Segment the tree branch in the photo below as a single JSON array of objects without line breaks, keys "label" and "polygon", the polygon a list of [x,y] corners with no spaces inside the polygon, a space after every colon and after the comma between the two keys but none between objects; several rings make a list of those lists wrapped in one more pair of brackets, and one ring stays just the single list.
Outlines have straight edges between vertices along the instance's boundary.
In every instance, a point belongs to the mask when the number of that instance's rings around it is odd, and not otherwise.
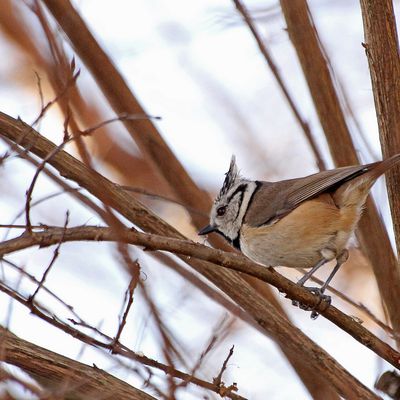
[{"label": "tree branch", "polygon": [[47,389],[51,392],[62,393],[62,398],[69,399],[82,399],[91,400],[101,398],[114,398],[130,400],[150,400],[155,398],[148,394],[128,384],[100,369],[96,367],[91,367],[53,352],[31,343],[16,336],[6,329],[0,326],[0,344],[2,360],[6,362],[19,367],[28,373]]},{"label": "tree branch", "polygon": [[[385,158],[400,152],[400,61],[398,37],[396,27],[396,23],[392,0],[373,1],[369,0],[360,0],[363,21],[365,40],[364,46],[369,65],[380,137],[381,147]],[[400,198],[399,194],[400,180],[400,168],[389,170],[386,177],[397,248],[398,258],[400,257]],[[399,268],[397,271],[389,270],[394,275],[388,278],[391,283],[400,281]],[[398,325],[396,332],[400,332]]]}]

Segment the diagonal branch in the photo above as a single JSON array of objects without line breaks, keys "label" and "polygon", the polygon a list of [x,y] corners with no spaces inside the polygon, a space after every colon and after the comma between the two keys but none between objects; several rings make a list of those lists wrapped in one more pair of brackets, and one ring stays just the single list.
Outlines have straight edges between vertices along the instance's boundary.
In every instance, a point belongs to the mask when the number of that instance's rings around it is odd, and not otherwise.
[{"label": "diagonal branch", "polygon": [[[104,398],[108,396],[124,400],[152,400],[154,397],[128,384],[100,369],[95,366],[91,367],[53,352],[31,343],[16,336],[7,330],[0,326],[0,344],[2,360],[8,363],[18,366],[35,378],[37,381],[51,392],[64,391],[68,398],[85,399]],[[67,391],[65,392],[65,382],[69,382]]]}]

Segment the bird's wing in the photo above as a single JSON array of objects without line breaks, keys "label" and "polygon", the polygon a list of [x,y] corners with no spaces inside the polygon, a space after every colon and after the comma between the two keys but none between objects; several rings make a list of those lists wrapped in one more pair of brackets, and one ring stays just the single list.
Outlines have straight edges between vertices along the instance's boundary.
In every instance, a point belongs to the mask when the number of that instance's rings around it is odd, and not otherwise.
[{"label": "bird's wing", "polygon": [[245,222],[252,226],[259,226],[277,221],[295,208],[303,202],[319,195],[333,190],[345,182],[367,172],[375,163],[372,164],[346,167],[320,172],[306,177],[276,182],[259,182],[259,186],[250,203],[245,218]]},{"label": "bird's wing", "polygon": [[371,166],[375,165],[375,163],[371,164],[339,168],[321,172],[302,178],[292,180],[293,183],[286,194],[286,207],[293,208],[295,207],[304,201],[322,193],[330,191],[336,188],[342,184],[359,176],[370,170]]}]

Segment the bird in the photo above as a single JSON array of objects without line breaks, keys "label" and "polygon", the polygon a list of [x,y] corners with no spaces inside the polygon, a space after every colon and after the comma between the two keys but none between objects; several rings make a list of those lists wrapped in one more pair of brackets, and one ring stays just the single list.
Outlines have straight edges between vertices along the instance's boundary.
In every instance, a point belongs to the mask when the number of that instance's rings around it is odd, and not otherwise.
[{"label": "bird", "polygon": [[324,295],[325,290],[340,267],[348,258],[347,244],[356,228],[363,211],[371,187],[380,176],[400,162],[400,153],[384,160],[368,164],[343,167],[324,171],[303,177],[273,182],[247,179],[240,175],[234,154],[222,186],[212,205],[209,224],[199,231],[199,236],[215,232],[221,235],[246,256],[261,265],[275,267],[282,266],[292,268],[312,268],[296,283],[302,287],[319,268],[329,261],[336,260],[336,264],[328,278],[320,288],[310,287],[311,291],[330,302],[330,297]]}]

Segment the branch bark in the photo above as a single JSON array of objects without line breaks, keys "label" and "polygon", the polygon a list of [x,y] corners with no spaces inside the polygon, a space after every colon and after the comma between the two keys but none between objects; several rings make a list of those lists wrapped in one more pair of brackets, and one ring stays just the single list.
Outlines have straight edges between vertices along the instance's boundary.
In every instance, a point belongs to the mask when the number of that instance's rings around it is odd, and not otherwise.
[{"label": "branch bark", "polygon": [[[355,164],[359,162],[334,85],[327,62],[322,51],[317,32],[313,24],[306,0],[279,0],[286,20],[289,36],[296,50],[305,77],[321,124],[326,136],[332,157],[338,167]],[[379,216],[375,205],[371,198],[367,202],[366,210],[360,222],[358,231],[363,250],[371,262],[382,299],[387,307],[391,322],[396,331],[400,332],[400,314],[398,310],[398,300],[400,296],[400,279],[397,270],[397,262],[390,243],[388,235],[382,221]]]},{"label": "branch bark", "polygon": [[[213,264],[193,259],[185,259],[185,261],[221,289],[251,315],[261,328],[279,344],[283,345],[297,357],[307,363],[318,372],[321,376],[332,384],[337,392],[346,398],[352,399],[365,398],[377,398],[373,393],[352,376],[335,360],[327,353],[312,341],[273,308],[247,283],[237,274],[225,269],[217,269]],[[115,209],[126,218],[146,231],[156,234],[178,238],[184,238],[179,232],[157,217],[126,192],[99,174],[84,165],[66,152],[61,151],[47,162],[58,170],[61,175],[68,179],[72,179],[99,199]],[[54,149],[55,145],[40,135],[29,126],[0,112],[0,134],[17,144],[28,149],[40,158],[44,158]],[[314,297],[307,300],[315,301]],[[311,295],[307,292],[304,296]],[[259,267],[266,271],[265,267]]]},{"label": "branch bark", "polygon": [[[400,152],[400,61],[398,37],[396,27],[396,23],[392,1],[388,0],[375,1],[371,0],[360,0],[364,29],[365,42],[364,46],[369,65],[382,151],[385,158]],[[399,194],[400,180],[400,168],[388,172],[386,178],[396,241],[398,259],[400,255],[400,198]],[[394,276],[389,278],[391,282],[400,280],[399,269],[392,271]]]},{"label": "branch bark", "polygon": [[63,399],[73,399],[92,400],[102,398],[114,398],[130,400],[155,400],[154,397],[128,384],[100,369],[96,367],[91,367],[53,352],[31,343],[16,336],[6,329],[0,326],[0,341],[1,357],[3,361],[19,367],[25,371],[38,381],[44,388],[48,389],[50,393],[61,394]]}]

